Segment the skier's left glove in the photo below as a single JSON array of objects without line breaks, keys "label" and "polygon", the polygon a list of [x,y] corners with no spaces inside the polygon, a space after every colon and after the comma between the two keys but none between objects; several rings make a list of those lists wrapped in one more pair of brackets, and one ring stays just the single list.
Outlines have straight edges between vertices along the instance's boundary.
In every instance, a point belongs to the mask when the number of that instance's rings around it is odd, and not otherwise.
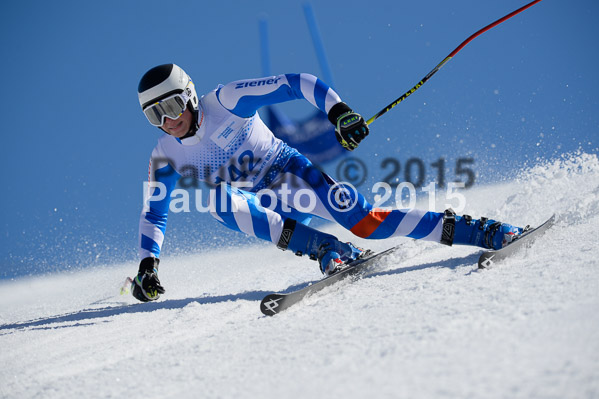
[{"label": "skier's left glove", "polygon": [[158,299],[165,291],[158,278],[158,267],[160,260],[157,258],[149,257],[143,259],[140,264],[138,273],[131,285],[131,294],[137,299],[143,302],[153,301]]},{"label": "skier's left glove", "polygon": [[369,133],[368,125],[360,114],[354,112],[348,105],[342,102],[336,104],[329,110],[328,117],[329,121],[335,125],[336,129],[336,137],[340,144],[346,149],[352,152],[358,145]]}]

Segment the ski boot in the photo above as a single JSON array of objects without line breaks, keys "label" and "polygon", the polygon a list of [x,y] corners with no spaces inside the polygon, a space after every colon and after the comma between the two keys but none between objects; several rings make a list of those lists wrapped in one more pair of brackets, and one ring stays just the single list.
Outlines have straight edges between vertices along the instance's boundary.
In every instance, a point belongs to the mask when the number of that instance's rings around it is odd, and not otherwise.
[{"label": "ski boot", "polygon": [[308,255],[311,259],[319,262],[321,272],[326,276],[331,275],[343,268],[344,265],[351,261],[359,258],[367,252],[352,245],[354,244],[340,242],[335,236],[313,229],[292,219],[286,219],[283,228],[277,247],[284,250],[289,249],[299,256]]},{"label": "ski boot", "polygon": [[510,243],[526,230],[528,226],[524,228],[517,227],[504,223],[482,217],[478,220],[468,215],[456,216],[455,212],[451,209],[446,209],[443,220],[443,229],[441,243],[450,246],[454,244],[470,245],[477,246],[487,249],[499,250]]}]

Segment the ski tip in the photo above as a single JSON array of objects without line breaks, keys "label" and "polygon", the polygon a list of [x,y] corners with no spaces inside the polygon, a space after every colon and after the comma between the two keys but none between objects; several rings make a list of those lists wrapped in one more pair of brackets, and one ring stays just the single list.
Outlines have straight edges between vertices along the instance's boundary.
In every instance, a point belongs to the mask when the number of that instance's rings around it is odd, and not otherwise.
[{"label": "ski tip", "polygon": [[261,308],[262,313],[268,316],[273,316],[279,312],[281,306],[281,302],[285,296],[278,294],[270,294],[265,296],[262,301],[260,305],[260,310]]}]

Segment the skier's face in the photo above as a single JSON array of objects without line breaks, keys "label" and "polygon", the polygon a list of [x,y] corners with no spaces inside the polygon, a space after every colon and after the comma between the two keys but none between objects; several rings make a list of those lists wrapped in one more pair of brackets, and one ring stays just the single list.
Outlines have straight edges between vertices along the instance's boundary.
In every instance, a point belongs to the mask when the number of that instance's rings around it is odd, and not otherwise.
[{"label": "skier's face", "polygon": [[168,117],[165,117],[164,123],[161,127],[164,131],[173,136],[179,138],[185,136],[189,130],[192,123],[193,117],[192,113],[187,108],[180,117],[176,119],[172,119]]}]

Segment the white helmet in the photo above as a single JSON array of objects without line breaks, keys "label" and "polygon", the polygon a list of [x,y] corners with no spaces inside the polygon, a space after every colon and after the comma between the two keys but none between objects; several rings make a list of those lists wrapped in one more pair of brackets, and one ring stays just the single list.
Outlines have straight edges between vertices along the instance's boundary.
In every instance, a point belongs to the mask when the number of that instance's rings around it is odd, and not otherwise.
[{"label": "white helmet", "polygon": [[[155,67],[146,72],[141,79],[138,86],[138,96],[139,102],[150,123],[156,126],[160,126],[164,120],[164,114],[152,115],[149,111],[151,106],[171,96],[181,94],[179,101],[188,100],[183,102],[184,108],[189,107],[191,112],[197,117],[199,102],[192,79],[185,72],[185,71],[175,64],[163,64]],[[163,121],[157,124],[155,118],[158,117],[158,121]],[[166,115],[170,116],[167,111]]]}]

